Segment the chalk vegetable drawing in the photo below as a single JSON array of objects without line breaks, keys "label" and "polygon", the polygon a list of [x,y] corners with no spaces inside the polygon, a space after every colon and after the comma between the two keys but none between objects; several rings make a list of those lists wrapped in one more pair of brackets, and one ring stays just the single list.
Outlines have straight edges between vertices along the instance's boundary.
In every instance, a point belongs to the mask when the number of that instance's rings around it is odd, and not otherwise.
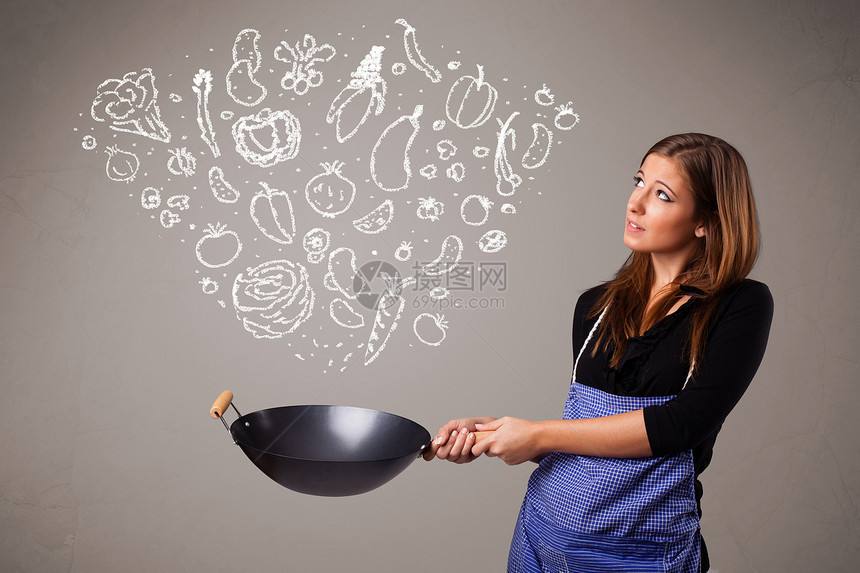
[{"label": "chalk vegetable drawing", "polygon": [[349,209],[353,202],[356,192],[356,185],[342,174],[341,169],[345,166],[343,162],[334,161],[333,163],[320,163],[324,171],[314,176],[305,187],[305,195],[308,203],[316,212],[328,218],[333,218]]},{"label": "chalk vegetable drawing", "polygon": [[[335,98],[330,105],[326,118],[327,123],[335,125],[337,141],[342,143],[352,137],[365,122],[371,113],[378,116],[384,109],[387,85],[381,75],[383,46],[373,46],[355,71],[351,73],[352,78],[347,85]],[[356,108],[362,111],[352,116],[359,116],[358,120],[352,119],[351,123],[343,117],[350,108]]]},{"label": "chalk vegetable drawing", "polygon": [[552,106],[555,101],[555,97],[547,86],[543,83],[543,87],[535,92],[534,97],[535,102],[542,106]]},{"label": "chalk vegetable drawing", "polygon": [[303,265],[286,260],[269,261],[238,274],[234,281],[232,293],[233,303],[237,318],[242,322],[244,328],[256,338],[276,339],[293,332],[312,315],[314,300],[314,292],[310,285],[308,272]]},{"label": "chalk vegetable drawing", "polygon": [[391,335],[396,329],[406,301],[402,294],[403,290],[416,281],[414,277],[409,277],[400,282],[381,273],[387,284],[387,287],[380,298],[375,319],[367,342],[364,362],[365,366],[373,362],[383,350]]},{"label": "chalk vegetable drawing", "polygon": [[287,192],[270,188],[266,182],[260,182],[261,188],[253,197],[250,204],[250,214],[251,218],[258,228],[265,236],[278,243],[287,245],[292,244],[296,231],[295,219],[291,200]]},{"label": "chalk vegetable drawing", "polygon": [[236,151],[250,164],[262,167],[272,167],[278,163],[292,159],[299,153],[301,138],[301,128],[299,119],[288,110],[273,111],[268,108],[263,108],[260,112],[240,118],[232,125],[232,133],[236,146]]},{"label": "chalk vegetable drawing", "polygon": [[[473,194],[466,197],[461,204],[460,212],[463,222],[472,226],[480,226],[487,222],[493,203],[487,196]],[[479,210],[483,216],[479,219],[471,218],[467,215],[467,209],[471,211],[470,205],[476,202],[479,204]]]},{"label": "chalk vegetable drawing", "polygon": [[291,65],[291,69],[283,77],[280,84],[283,89],[293,91],[298,95],[304,95],[311,88],[319,87],[323,81],[323,73],[316,69],[316,65],[330,61],[336,54],[335,48],[328,43],[317,47],[316,38],[306,33],[302,41],[296,43],[294,47],[283,41],[274,49],[274,59]]},{"label": "chalk vegetable drawing", "polygon": [[431,82],[436,83],[441,81],[442,76],[438,69],[433,66],[425,59],[420,50],[417,41],[415,28],[408,24],[406,20],[401,18],[394,22],[404,27],[404,48],[406,52],[407,58],[413,66],[424,73]]},{"label": "chalk vegetable drawing", "polygon": [[479,240],[478,242],[480,250],[486,253],[494,253],[499,251],[506,246],[508,241],[506,233],[500,230],[489,230]]},{"label": "chalk vegetable drawing", "polygon": [[141,207],[148,210],[156,209],[161,206],[161,202],[162,202],[160,190],[154,187],[146,187],[141,194]]},{"label": "chalk vegetable drawing", "polygon": [[208,177],[209,187],[216,200],[222,203],[228,204],[232,204],[237,202],[240,196],[239,192],[226,180],[222,169],[216,165],[209,169]]},{"label": "chalk vegetable drawing", "polygon": [[219,289],[218,283],[209,277],[203,277],[199,282],[201,289],[203,293],[209,295],[217,293]]},{"label": "chalk vegetable drawing", "polygon": [[215,134],[210,115],[209,100],[209,96],[212,90],[213,81],[211,71],[200,69],[193,78],[193,82],[192,89],[197,97],[197,122],[200,132],[201,139],[206,143],[215,158],[220,157],[220,151],[215,138]]},{"label": "chalk vegetable drawing", "polygon": [[183,175],[187,177],[194,175],[196,168],[196,159],[185,147],[169,150],[170,156],[167,163],[167,167],[170,172],[175,175]]},{"label": "chalk vegetable drawing", "polygon": [[91,117],[98,122],[108,122],[110,129],[144,136],[160,142],[169,143],[172,135],[162,120],[157,102],[158,91],[155,86],[155,77],[150,68],[145,68],[138,72],[130,72],[125,74],[122,79],[108,79],[98,86],[97,95],[91,105]]},{"label": "chalk vegetable drawing", "polygon": [[181,222],[180,216],[174,212],[168,209],[165,209],[160,212],[159,220],[161,224],[165,229],[169,229],[173,227],[178,223]]},{"label": "chalk vegetable drawing", "polygon": [[[339,292],[343,296],[351,300],[356,300],[358,292],[364,292],[367,285],[364,275],[360,273],[356,263],[356,256],[354,251],[347,247],[341,247],[329,253],[328,270],[323,281],[325,288],[331,291]],[[361,288],[355,289],[357,283]]]},{"label": "chalk vegetable drawing", "polygon": [[138,172],[140,165],[138,157],[133,153],[117,148],[119,147],[115,145],[104,149],[108,156],[105,167],[106,176],[113,181],[129,183],[133,181]]},{"label": "chalk vegetable drawing", "polygon": [[359,231],[366,234],[377,234],[385,230],[392,221],[394,214],[394,205],[392,200],[388,199],[366,215],[353,221],[353,226]]},{"label": "chalk vegetable drawing", "polygon": [[573,111],[573,107],[572,102],[568,102],[566,105],[562,105],[555,108],[558,112],[554,119],[554,124],[557,128],[565,131],[570,130],[579,123],[580,119],[579,115]]},{"label": "chalk vegetable drawing", "polygon": [[330,233],[322,228],[314,228],[307,232],[303,239],[303,247],[307,254],[307,259],[309,263],[314,264],[321,262],[324,258],[330,244]]},{"label": "chalk vegetable drawing", "polygon": [[494,160],[494,172],[497,178],[496,189],[499,195],[506,196],[513,195],[522,182],[522,177],[514,173],[508,157],[507,141],[510,140],[512,151],[516,149],[516,132],[510,128],[512,121],[520,112],[513,112],[504,123],[499,118],[497,120],[500,126]]},{"label": "chalk vegetable drawing", "polygon": [[426,275],[431,276],[439,276],[450,271],[456,267],[462,256],[463,250],[463,244],[461,239],[455,235],[449,235],[443,240],[439,256],[431,262],[426,264],[421,267],[421,272]]},{"label": "chalk vegetable drawing", "polygon": [[436,148],[439,155],[440,160],[447,161],[456,155],[457,148],[451,140],[442,140],[437,143]]},{"label": "chalk vegetable drawing", "polygon": [[423,343],[430,346],[439,346],[445,339],[447,334],[448,324],[443,315],[440,314],[434,315],[430,313],[421,313],[413,320],[413,331],[416,337]]},{"label": "chalk vegetable drawing", "polygon": [[395,258],[400,261],[408,261],[412,256],[412,247],[411,242],[402,241],[396,250],[394,254]]},{"label": "chalk vegetable drawing", "polygon": [[345,328],[354,329],[362,328],[365,324],[365,320],[363,316],[355,311],[349,303],[349,302],[341,298],[334,298],[330,304],[329,309],[330,316],[335,323]]},{"label": "chalk vegetable drawing", "polygon": [[464,164],[460,162],[457,162],[450,165],[446,170],[446,176],[454,181],[458,183],[462,181],[465,177],[465,168]]},{"label": "chalk vegetable drawing", "polygon": [[[489,120],[493,113],[498,97],[498,92],[493,86],[484,81],[484,75],[483,66],[477,65],[478,73],[477,77],[468,75],[461,76],[451,87],[448,94],[445,107],[447,118],[460,128],[468,129],[479,127]],[[474,110],[480,110],[476,114]]]},{"label": "chalk vegetable drawing", "polygon": [[[382,133],[373,148],[370,160],[370,170],[372,178],[379,188],[385,191],[394,192],[407,188],[411,180],[412,172],[409,153],[412,145],[420,129],[419,119],[423,112],[423,105],[416,105],[412,114],[403,115],[388,126]],[[377,157],[388,157],[403,158],[401,173],[378,173],[376,167]]]},{"label": "chalk vegetable drawing", "polygon": [[210,268],[219,268],[227,266],[236,260],[242,250],[242,244],[236,232],[227,229],[227,226],[219,222],[214,224],[209,224],[203,235],[196,244],[195,249],[198,261],[203,265]]},{"label": "chalk vegetable drawing", "polygon": [[[233,296],[232,308],[243,329],[257,339],[284,339],[285,353],[300,360],[319,360],[325,373],[375,361],[391,343],[399,321],[410,320],[419,346],[409,335],[408,348],[439,346],[445,339],[450,318],[416,309],[404,287],[413,283],[432,302],[451,296],[440,277],[449,272],[469,273],[462,261],[470,253],[475,262],[506,248],[509,235],[489,221],[510,222],[520,203],[511,196],[534,191],[532,185],[581,119],[571,102],[561,105],[546,83],[528,86],[508,78],[487,82],[497,74],[513,72],[480,63],[421,34],[405,19],[391,19],[383,33],[371,33],[379,26],[363,26],[360,32],[339,31],[338,49],[289,23],[291,37],[265,44],[259,31],[242,26],[208,57],[187,67],[191,74],[167,74],[170,130],[162,119],[156,82],[152,68],[144,68],[101,82],[78,116],[91,125],[73,139],[81,150],[105,149],[107,156],[91,155],[115,185],[144,182],[128,192],[134,211],[152,220],[159,236],[169,235],[194,253],[194,293],[218,294],[221,274]],[[362,296],[374,292],[358,261],[381,266],[386,256],[395,265],[411,266],[415,276],[404,281],[386,265],[385,288],[370,313]],[[461,210],[447,225],[438,225],[451,201]],[[317,284],[327,300],[317,301],[317,324],[310,324]],[[218,310],[231,308],[229,295],[210,297]],[[230,129],[236,153],[224,148],[223,129]],[[352,66],[335,66],[335,56],[356,59]],[[478,233],[463,234],[452,228],[461,224]],[[395,224],[394,209],[410,211]],[[492,189],[505,201],[497,210]],[[228,277],[226,268],[248,269]],[[207,184],[214,200],[201,198]],[[312,91],[329,95],[298,99]],[[439,63],[424,57],[439,52]],[[336,221],[343,213],[352,213],[346,221]],[[216,82],[218,68],[227,73]],[[294,202],[303,190],[305,201]]]},{"label": "chalk vegetable drawing", "polygon": [[433,221],[438,221],[441,216],[444,212],[444,204],[432,197],[426,198],[419,198],[419,205],[417,209],[417,216],[419,219]]},{"label": "chalk vegetable drawing", "polygon": [[532,170],[541,167],[547,160],[552,146],[553,134],[544,124],[537,122],[532,124],[533,136],[532,142],[523,156],[521,163],[524,168]]},{"label": "chalk vegetable drawing", "polygon": [[176,209],[180,211],[184,211],[190,209],[190,197],[187,195],[176,195],[169,197],[166,204],[170,208]]},{"label": "chalk vegetable drawing", "polygon": [[232,50],[233,63],[226,76],[226,86],[228,94],[236,103],[244,106],[251,107],[258,105],[267,96],[267,90],[265,86],[256,80],[255,74],[260,69],[262,56],[258,46],[260,37],[260,33],[256,30],[248,28],[239,32],[234,42]]}]

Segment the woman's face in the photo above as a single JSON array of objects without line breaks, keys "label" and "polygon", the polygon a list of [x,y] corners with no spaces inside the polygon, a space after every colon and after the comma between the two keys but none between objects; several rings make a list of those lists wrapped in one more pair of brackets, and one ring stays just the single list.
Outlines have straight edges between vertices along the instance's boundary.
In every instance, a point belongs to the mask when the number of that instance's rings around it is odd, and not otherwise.
[{"label": "woman's face", "polygon": [[686,263],[694,255],[699,239],[705,235],[705,228],[701,221],[694,217],[695,209],[694,198],[685,177],[676,161],[665,156],[649,154],[634,178],[635,185],[627,206],[624,244],[636,252],[650,253],[652,257]]}]

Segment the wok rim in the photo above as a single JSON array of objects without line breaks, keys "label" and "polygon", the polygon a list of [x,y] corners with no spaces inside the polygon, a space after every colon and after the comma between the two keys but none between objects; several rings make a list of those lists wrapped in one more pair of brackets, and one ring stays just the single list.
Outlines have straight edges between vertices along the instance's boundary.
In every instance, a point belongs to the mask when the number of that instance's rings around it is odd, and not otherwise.
[{"label": "wok rim", "polygon": [[280,458],[297,461],[321,463],[353,464],[387,462],[412,456],[413,452],[397,456],[360,460],[341,460],[319,459],[291,456],[260,449],[239,439],[233,429],[241,421],[255,414],[290,408],[311,408],[315,409],[328,408],[360,410],[394,417],[413,424],[425,432],[427,436],[426,442],[414,454],[417,458],[429,446],[432,439],[429,431],[422,425],[406,417],[384,411],[361,407],[330,404],[304,404],[273,407],[254,411],[239,417],[230,425],[230,433],[236,443],[241,445],[241,447],[250,449],[263,454]]}]

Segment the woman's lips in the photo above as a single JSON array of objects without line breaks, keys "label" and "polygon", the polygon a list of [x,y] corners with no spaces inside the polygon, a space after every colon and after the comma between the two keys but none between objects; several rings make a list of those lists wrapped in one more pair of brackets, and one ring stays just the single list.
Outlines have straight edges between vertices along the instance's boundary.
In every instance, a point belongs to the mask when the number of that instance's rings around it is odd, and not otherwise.
[{"label": "woman's lips", "polygon": [[641,232],[645,230],[645,229],[640,226],[633,220],[628,218],[626,227],[628,231],[635,232]]}]

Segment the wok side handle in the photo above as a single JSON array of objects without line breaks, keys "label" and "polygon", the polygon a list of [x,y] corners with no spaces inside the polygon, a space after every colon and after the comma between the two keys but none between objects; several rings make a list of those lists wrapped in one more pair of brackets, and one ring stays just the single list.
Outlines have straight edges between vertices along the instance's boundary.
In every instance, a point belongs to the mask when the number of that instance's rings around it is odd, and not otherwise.
[{"label": "wok side handle", "polygon": [[[489,431],[479,431],[473,432],[475,439],[476,444],[486,438],[494,432],[491,430]],[[431,452],[431,450],[429,446],[424,449],[422,454],[423,459],[428,461],[432,460],[434,456]]]},{"label": "wok side handle", "polygon": [[218,397],[213,404],[210,410],[210,416],[215,419],[218,419],[222,417],[224,413],[231,404],[233,399],[233,393],[228,390],[224,390]]}]

